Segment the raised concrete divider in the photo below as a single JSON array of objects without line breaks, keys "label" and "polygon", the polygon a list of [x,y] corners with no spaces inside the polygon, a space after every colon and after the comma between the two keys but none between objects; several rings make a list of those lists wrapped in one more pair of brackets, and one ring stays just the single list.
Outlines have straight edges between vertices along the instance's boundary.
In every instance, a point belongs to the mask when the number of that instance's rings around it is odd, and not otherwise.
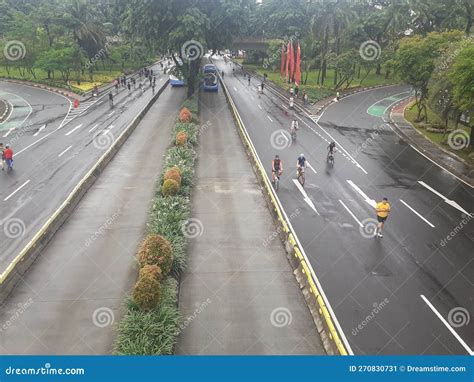
[{"label": "raised concrete divider", "polygon": [[125,129],[76,186],[59,207],[25,247],[15,258],[9,265],[4,272],[0,274],[0,303],[2,303],[15,286],[61,226],[71,214],[83,196],[99,176],[127,139],[132,133],[147,112],[168,85],[168,79],[160,88],[148,103]]},{"label": "raised concrete divider", "polygon": [[0,99],[0,123],[4,121],[4,118],[5,120],[7,116],[10,111],[9,103],[6,101],[2,99]]},{"label": "raised concrete divider", "polygon": [[255,172],[259,181],[265,190],[264,194],[269,205],[278,228],[277,232],[284,243],[287,254],[295,275],[308,305],[326,350],[328,354],[337,354],[344,355],[353,354],[351,348],[323,291],[319,281],[297,237],[289,219],[280,202],[272,186],[259,157],[230,94],[219,73],[220,82],[238,128],[239,133],[245,146]]}]

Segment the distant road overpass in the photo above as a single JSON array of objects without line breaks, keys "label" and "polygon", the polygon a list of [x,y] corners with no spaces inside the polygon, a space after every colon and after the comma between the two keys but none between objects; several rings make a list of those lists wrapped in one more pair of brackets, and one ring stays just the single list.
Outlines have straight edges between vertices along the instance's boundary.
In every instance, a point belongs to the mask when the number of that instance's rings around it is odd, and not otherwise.
[{"label": "distant road overpass", "polygon": [[244,51],[255,50],[266,51],[269,45],[269,41],[262,37],[249,37],[245,38],[239,38],[234,41],[231,47],[232,50],[246,50]]}]

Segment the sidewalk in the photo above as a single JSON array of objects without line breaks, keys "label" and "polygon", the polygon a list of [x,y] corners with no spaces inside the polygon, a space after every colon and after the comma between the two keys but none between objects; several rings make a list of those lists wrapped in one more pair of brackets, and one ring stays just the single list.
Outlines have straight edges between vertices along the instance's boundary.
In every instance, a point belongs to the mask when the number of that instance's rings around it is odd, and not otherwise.
[{"label": "sidewalk", "polygon": [[137,276],[135,253],[146,230],[149,208],[158,177],[162,170],[164,153],[168,145],[176,113],[185,95],[184,89],[172,89],[168,87],[147,113],[136,129],[80,202],[76,209],[35,262],[0,309],[0,354],[110,354],[115,336],[115,325],[119,322],[125,295],[130,293]]},{"label": "sidewalk", "polygon": [[223,94],[219,93],[202,93],[200,120],[210,126],[200,135],[199,156],[196,177],[197,181],[193,197],[193,219],[197,219],[198,232],[189,239],[188,266],[181,279],[179,303],[181,313],[185,319],[175,352],[181,354],[325,354],[317,329],[294,276],[283,247],[275,231],[275,227],[254,173],[249,162]]},{"label": "sidewalk", "polygon": [[432,161],[447,169],[467,183],[474,187],[474,168],[468,164],[461,158],[435,144],[425,137],[403,117],[405,109],[411,101],[411,99],[407,99],[393,106],[390,112],[390,117],[391,123],[403,137],[409,141],[412,145]]}]

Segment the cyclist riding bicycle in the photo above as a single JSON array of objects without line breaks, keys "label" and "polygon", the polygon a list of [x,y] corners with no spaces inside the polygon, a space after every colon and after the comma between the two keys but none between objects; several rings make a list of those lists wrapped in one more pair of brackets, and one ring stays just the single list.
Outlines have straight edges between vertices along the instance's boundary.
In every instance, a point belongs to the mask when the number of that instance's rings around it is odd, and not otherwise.
[{"label": "cyclist riding bicycle", "polygon": [[108,95],[109,100],[109,104],[112,108],[113,106],[113,95],[111,91]]},{"label": "cyclist riding bicycle", "polygon": [[299,129],[299,125],[297,120],[298,119],[294,118],[291,124],[291,128],[290,130],[291,132],[295,131]]},{"label": "cyclist riding bicycle", "polygon": [[328,152],[328,156],[334,154],[335,147],[336,145],[334,141],[330,143],[327,148]]},{"label": "cyclist riding bicycle", "polygon": [[297,176],[298,176],[300,171],[302,171],[304,174],[304,170],[306,166],[306,158],[305,158],[303,153],[301,153],[299,157],[297,159]]},{"label": "cyclist riding bicycle", "polygon": [[282,173],[283,169],[283,164],[280,158],[279,159],[279,155],[275,155],[275,157],[272,161],[272,181],[274,182],[276,177],[280,177]]}]

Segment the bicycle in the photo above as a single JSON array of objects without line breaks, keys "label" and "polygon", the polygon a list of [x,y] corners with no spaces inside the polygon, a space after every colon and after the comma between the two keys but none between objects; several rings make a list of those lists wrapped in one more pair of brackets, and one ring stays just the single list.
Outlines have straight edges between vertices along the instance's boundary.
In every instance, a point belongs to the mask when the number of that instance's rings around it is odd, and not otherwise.
[{"label": "bicycle", "polygon": [[327,156],[327,163],[332,166],[334,165],[334,154],[331,152],[329,152]]},{"label": "bicycle", "polygon": [[281,174],[281,171],[278,172],[278,176],[275,171],[272,172],[273,178],[272,182],[275,190],[276,191],[278,191],[279,187],[279,182]]},{"label": "bicycle", "polygon": [[304,187],[305,181],[305,172],[303,167],[301,166],[299,166],[297,172],[297,178],[300,184]]}]

